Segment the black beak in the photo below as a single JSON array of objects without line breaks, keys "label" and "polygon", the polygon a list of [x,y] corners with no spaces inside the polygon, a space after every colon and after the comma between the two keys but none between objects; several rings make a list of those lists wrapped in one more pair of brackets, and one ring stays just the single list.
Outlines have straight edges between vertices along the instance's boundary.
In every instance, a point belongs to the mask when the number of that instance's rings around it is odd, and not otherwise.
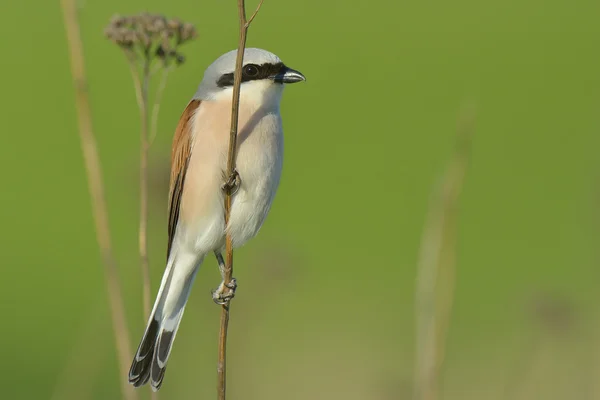
[{"label": "black beak", "polygon": [[294,83],[307,80],[304,75],[298,71],[285,66],[283,66],[279,71],[273,78],[274,81],[278,83]]}]

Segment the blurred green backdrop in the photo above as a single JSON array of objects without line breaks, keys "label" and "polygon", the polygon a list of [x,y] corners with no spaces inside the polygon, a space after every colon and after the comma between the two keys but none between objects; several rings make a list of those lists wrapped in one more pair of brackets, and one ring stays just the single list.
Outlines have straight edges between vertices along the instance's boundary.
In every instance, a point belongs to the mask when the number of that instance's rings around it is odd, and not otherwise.
[{"label": "blurred green backdrop", "polygon": [[[236,276],[241,285],[232,309],[228,392],[232,399],[405,399],[411,397],[415,354],[414,301],[417,256],[431,189],[450,157],[459,113],[465,104],[475,104],[477,112],[472,158],[460,207],[456,297],[442,377],[441,399],[600,399],[600,338],[597,333],[600,149],[600,3],[591,1],[541,0],[392,2],[385,0],[351,3],[339,1],[266,2],[249,33],[248,45],[266,48],[306,75],[309,82],[287,88],[282,106],[286,138],[284,177],[272,211],[258,238],[237,253]],[[2,309],[0,381],[3,399],[107,399],[120,397],[117,367],[101,263],[97,247],[79,141],[63,23],[58,1],[25,0],[1,3],[3,48],[0,103],[2,112],[0,231],[3,271],[0,287]],[[189,61],[171,76],[161,111],[159,136],[152,149],[151,258],[154,296],[162,271],[166,242],[166,186],[170,140],[180,114],[200,81],[205,67],[222,53],[236,47],[238,31],[234,1],[80,0],[82,29],[94,117],[107,192],[113,237],[124,287],[133,349],[143,331],[140,276],[137,255],[138,193],[138,115],[128,69],[120,50],[103,38],[103,28],[114,13],[159,12],[195,23],[200,38],[183,49]],[[219,281],[215,263],[206,263],[199,275],[171,359],[161,399],[214,399],[218,310],[209,294]],[[558,312],[563,316],[559,325],[551,323]]]}]

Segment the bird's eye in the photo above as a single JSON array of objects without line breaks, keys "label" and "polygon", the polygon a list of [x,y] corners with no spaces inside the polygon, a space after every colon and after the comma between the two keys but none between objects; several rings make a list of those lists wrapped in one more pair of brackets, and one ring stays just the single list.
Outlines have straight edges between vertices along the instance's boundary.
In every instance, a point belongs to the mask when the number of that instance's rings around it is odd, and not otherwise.
[{"label": "bird's eye", "polygon": [[249,64],[244,67],[244,74],[248,76],[249,77],[256,77],[259,73],[259,67],[253,64]]}]

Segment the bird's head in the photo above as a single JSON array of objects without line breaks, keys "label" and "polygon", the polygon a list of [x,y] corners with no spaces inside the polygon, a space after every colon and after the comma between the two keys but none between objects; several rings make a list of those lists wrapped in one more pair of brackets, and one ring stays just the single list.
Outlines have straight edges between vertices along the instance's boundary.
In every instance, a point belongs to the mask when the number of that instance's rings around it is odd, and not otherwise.
[{"label": "bird's head", "polygon": [[[285,84],[300,82],[306,80],[303,74],[286,66],[276,55],[265,50],[254,48],[246,48],[244,54],[241,83],[241,94],[243,98],[253,97],[260,98],[264,101],[272,99],[278,102]],[[232,95],[234,80],[234,73],[237,54],[237,50],[233,50],[221,56],[206,69],[204,76],[195,97],[202,100],[212,100],[224,95]]]}]

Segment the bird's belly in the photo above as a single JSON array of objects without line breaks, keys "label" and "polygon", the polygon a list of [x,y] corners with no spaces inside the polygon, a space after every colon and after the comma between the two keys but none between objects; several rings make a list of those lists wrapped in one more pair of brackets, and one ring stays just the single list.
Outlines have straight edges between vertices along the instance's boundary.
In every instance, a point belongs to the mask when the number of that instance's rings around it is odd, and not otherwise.
[{"label": "bird's belly", "polygon": [[265,220],[271,206],[274,195],[274,190],[268,188],[269,184],[265,182],[266,190],[260,193],[251,193],[240,190],[236,196],[232,209],[230,222],[228,228],[229,232],[232,236],[234,247],[239,247],[243,245],[257,234]]},{"label": "bird's belly", "polygon": [[[236,159],[236,167],[241,179],[241,186],[233,196],[231,213],[227,230],[232,236],[234,247],[240,247],[256,235],[264,222],[269,211],[279,183],[281,173],[283,152],[283,137],[281,127],[281,120],[278,113],[266,113],[249,130],[241,129],[238,138],[238,153]],[[221,250],[225,244],[224,197],[220,187],[223,182],[223,173],[226,167],[226,152],[215,151],[213,147],[205,145],[197,148],[192,154],[186,177],[186,185],[178,229],[185,244],[190,250],[199,253],[205,253],[216,250]],[[224,137],[228,133],[223,125]],[[181,224],[182,214],[186,222]]]},{"label": "bird's belly", "polygon": [[283,146],[281,133],[278,129],[267,139],[258,137],[249,139],[241,145],[237,160],[237,169],[240,175],[242,183],[232,202],[232,209],[228,230],[232,237],[234,247],[240,247],[257,234],[264,222],[274,199],[280,180],[282,166]]}]

